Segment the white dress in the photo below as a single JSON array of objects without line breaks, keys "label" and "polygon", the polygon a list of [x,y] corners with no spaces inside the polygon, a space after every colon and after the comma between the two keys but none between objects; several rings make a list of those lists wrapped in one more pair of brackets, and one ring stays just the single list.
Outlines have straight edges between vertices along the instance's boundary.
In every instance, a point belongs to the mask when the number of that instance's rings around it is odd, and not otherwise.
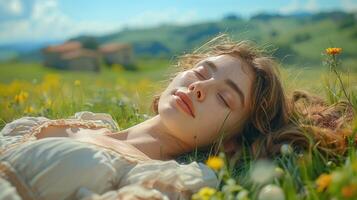
[{"label": "white dress", "polygon": [[103,128],[102,130],[114,131],[119,129],[117,125],[112,119],[110,115],[101,113],[82,112],[76,114],[72,119],[50,120],[43,117],[24,117],[7,124],[0,133],[0,200],[27,199],[51,200],[58,199],[159,199],[188,199],[203,186],[216,187],[218,183],[215,173],[202,163],[193,162],[189,164],[179,164],[175,161],[145,160],[135,156],[90,143],[75,140],[68,137],[48,137],[37,140],[36,136],[44,126],[71,126],[91,130],[91,128]]}]

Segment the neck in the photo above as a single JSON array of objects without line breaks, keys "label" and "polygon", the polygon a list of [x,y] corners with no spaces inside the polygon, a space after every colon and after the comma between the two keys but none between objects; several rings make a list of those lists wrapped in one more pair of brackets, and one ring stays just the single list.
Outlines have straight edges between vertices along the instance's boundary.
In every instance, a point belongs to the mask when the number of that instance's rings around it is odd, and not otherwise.
[{"label": "neck", "polygon": [[192,150],[192,147],[184,142],[178,138],[173,136],[170,131],[162,122],[159,114],[154,117],[134,126],[114,134],[110,137],[120,140],[124,141],[132,145],[152,159],[156,159],[163,160],[171,159],[179,155]]}]

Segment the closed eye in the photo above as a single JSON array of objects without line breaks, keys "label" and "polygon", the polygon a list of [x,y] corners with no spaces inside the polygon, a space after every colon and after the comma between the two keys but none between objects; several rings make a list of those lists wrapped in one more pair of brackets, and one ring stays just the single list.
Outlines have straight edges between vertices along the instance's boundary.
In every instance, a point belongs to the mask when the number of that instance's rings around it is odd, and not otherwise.
[{"label": "closed eye", "polygon": [[224,101],[223,102],[228,109],[229,107],[229,106],[227,102],[219,92],[217,95],[220,101]]},{"label": "closed eye", "polygon": [[194,70],[192,71],[194,72],[197,77],[198,75],[198,78],[206,80],[205,79],[207,78],[205,77],[200,73]]}]

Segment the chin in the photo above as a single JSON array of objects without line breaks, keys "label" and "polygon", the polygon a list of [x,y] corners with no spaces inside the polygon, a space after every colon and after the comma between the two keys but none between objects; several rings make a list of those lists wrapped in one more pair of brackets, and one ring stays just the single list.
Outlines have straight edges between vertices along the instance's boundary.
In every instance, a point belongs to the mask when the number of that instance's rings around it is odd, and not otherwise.
[{"label": "chin", "polygon": [[189,119],[185,114],[180,111],[173,105],[166,101],[167,102],[159,102],[158,113],[163,123],[171,132],[174,136],[178,138],[187,141],[187,136],[188,138],[191,132],[192,134],[192,130],[189,130],[189,124],[193,121]]}]

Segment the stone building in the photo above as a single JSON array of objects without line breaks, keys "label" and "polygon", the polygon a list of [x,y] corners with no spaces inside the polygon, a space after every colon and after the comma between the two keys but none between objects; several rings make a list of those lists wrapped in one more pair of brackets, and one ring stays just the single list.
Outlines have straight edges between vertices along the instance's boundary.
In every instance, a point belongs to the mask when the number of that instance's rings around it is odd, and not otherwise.
[{"label": "stone building", "polygon": [[42,50],[44,61],[44,66],[51,67],[59,69],[74,70],[80,70],[99,71],[100,67],[99,61],[100,57],[98,53],[95,51],[87,49],[83,49],[81,43],[72,41],[73,42],[67,42],[63,44],[59,45],[49,46]]},{"label": "stone building", "polygon": [[124,67],[128,66],[133,65],[133,51],[132,46],[128,44],[110,43],[109,44],[105,44],[99,47],[99,51],[104,61],[107,65],[119,64],[124,66]]}]

